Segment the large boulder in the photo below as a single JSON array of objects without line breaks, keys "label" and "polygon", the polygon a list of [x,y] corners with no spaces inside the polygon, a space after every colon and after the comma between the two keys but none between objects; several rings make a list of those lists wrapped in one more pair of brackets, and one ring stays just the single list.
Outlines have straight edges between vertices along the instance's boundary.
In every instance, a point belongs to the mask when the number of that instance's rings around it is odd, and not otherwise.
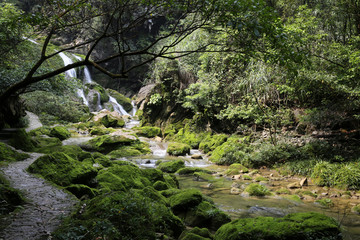
[{"label": "large boulder", "polygon": [[52,128],[49,135],[51,137],[55,137],[61,139],[59,140],[64,140],[70,138],[71,134],[67,129],[68,128],[66,128],[62,126],[57,126],[53,128]]},{"label": "large boulder", "polygon": [[15,150],[9,146],[4,143],[0,142],[0,162],[3,161],[7,161],[11,162],[16,161],[20,161],[25,159],[29,157],[29,155],[24,153],[20,153]]},{"label": "large boulder", "polygon": [[158,169],[159,169],[164,172],[173,173],[174,173],[180,169],[185,167],[185,164],[183,160],[179,159],[179,160],[168,161],[166,162],[162,162],[158,165]]},{"label": "large boulder", "polygon": [[108,153],[114,150],[120,149],[121,147],[125,146],[129,146],[138,142],[138,141],[135,137],[131,136],[115,135],[103,135],[90,140],[81,146],[83,148],[87,150],[96,151],[103,153]]},{"label": "large boulder", "polygon": [[123,127],[125,124],[125,122],[121,115],[117,112],[115,111],[111,112],[108,110],[104,109],[94,116],[92,120],[97,124],[101,124],[108,128],[109,127]]},{"label": "large boulder", "polygon": [[251,218],[244,218],[238,219],[224,225],[217,230],[214,239],[217,240],[241,240],[245,239],[250,240],[281,240],[285,239],[298,240],[312,240],[329,239],[338,240],[342,239],[339,224],[333,219],[322,214],[311,212],[309,213],[298,213],[290,214],[282,218],[263,217]]},{"label": "large boulder", "polygon": [[190,153],[190,146],[188,144],[180,143],[169,143],[168,147],[167,152],[169,155],[178,156],[185,156],[185,155]]}]

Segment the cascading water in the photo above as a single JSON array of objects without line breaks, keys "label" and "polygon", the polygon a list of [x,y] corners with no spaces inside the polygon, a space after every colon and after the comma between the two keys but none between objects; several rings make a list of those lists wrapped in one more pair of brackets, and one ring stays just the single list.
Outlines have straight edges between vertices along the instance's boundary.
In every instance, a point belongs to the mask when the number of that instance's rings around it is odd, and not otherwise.
[{"label": "cascading water", "polygon": [[[85,75],[84,82],[87,83],[91,83],[93,82],[91,76],[90,72],[87,66],[85,66],[84,69],[84,77]],[[73,55],[77,60],[81,61],[82,59],[82,58],[74,54]]]},{"label": "cascading water", "polygon": [[103,109],[103,107],[101,105],[101,96],[99,92],[97,92],[97,107],[96,105],[97,111],[99,111]]},{"label": "cascading water", "polygon": [[84,90],[82,89],[77,89],[77,95],[82,98],[85,105],[89,106],[89,103],[87,99],[86,98],[85,93],[84,95]]},{"label": "cascading water", "polygon": [[131,114],[132,116],[136,116],[135,115],[137,111],[137,108],[135,102],[136,101],[132,101],[131,103],[133,107]]},{"label": "cascading water", "polygon": [[109,97],[109,101],[113,106],[115,111],[119,112],[122,115],[126,115],[130,116],[130,114],[126,112],[126,110],[118,103],[114,97],[110,96]]},{"label": "cascading water", "polygon": [[[64,63],[65,66],[72,64],[74,62],[71,59],[62,52],[60,52],[59,55],[62,59]],[[76,78],[77,76],[76,70],[74,69],[70,69],[65,72],[65,75],[69,78]]]}]

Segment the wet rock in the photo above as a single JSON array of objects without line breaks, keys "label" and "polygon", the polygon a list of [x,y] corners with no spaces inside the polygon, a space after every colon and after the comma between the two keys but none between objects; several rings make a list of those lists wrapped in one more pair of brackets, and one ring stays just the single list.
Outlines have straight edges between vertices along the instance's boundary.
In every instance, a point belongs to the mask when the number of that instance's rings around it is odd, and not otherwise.
[{"label": "wet rock", "polygon": [[300,183],[301,188],[303,186],[308,186],[308,179],[307,178],[303,178],[300,182]]},{"label": "wet rock", "polygon": [[234,188],[240,188],[240,184],[235,182],[233,183],[232,183],[231,187]]},{"label": "wet rock", "polygon": [[242,191],[238,188],[232,187],[230,191],[230,194],[235,195],[239,195],[241,192]]},{"label": "wet rock", "polygon": [[322,193],[320,193],[322,194],[320,195],[324,197],[330,195],[326,192]]},{"label": "wet rock", "polygon": [[301,186],[299,182],[293,182],[295,183],[291,183],[287,185],[287,188],[292,189],[302,188],[301,187]]},{"label": "wet rock", "polygon": [[236,175],[232,176],[233,181],[234,180],[238,180],[241,179],[241,175]]},{"label": "wet rock", "polygon": [[203,157],[199,154],[194,154],[190,157],[193,159],[203,159]]}]

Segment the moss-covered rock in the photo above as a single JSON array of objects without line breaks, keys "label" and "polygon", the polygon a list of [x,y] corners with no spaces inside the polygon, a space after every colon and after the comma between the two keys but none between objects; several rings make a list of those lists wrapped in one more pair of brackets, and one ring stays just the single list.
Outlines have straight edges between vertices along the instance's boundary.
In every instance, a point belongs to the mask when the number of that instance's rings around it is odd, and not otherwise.
[{"label": "moss-covered rock", "polygon": [[64,153],[59,152],[54,154],[45,155],[40,157],[31,164],[28,168],[29,172],[39,174],[43,176],[46,179],[53,182],[58,185],[63,186],[68,186],[72,184],[84,184],[90,186],[93,184],[93,180],[97,174],[97,170],[88,164],[85,164],[70,157]]},{"label": "moss-covered rock", "polygon": [[150,181],[150,182],[154,183],[158,181],[165,181],[164,177],[163,176],[163,172],[161,170],[152,168],[149,168],[145,169],[141,169],[143,176],[149,179]]},{"label": "moss-covered rock", "polygon": [[49,154],[57,152],[61,152],[65,153],[72,158],[79,161],[83,161],[84,159],[91,158],[92,156],[92,154],[88,152],[82,150],[79,146],[75,145],[66,145],[62,146],[58,146],[44,147],[38,150],[38,152]]},{"label": "moss-covered rock", "polygon": [[266,187],[262,185],[254,183],[251,183],[246,187],[244,191],[248,193],[249,193],[250,196],[262,196],[271,195],[270,190]]},{"label": "moss-covered rock", "polygon": [[178,143],[169,143],[167,150],[167,152],[169,155],[178,156],[185,156],[185,155],[190,153],[190,146],[188,144]]},{"label": "moss-covered rock", "polygon": [[79,199],[84,197],[87,198],[91,198],[95,197],[98,193],[98,190],[94,189],[95,188],[90,188],[89,186],[81,184],[73,184],[71,185],[66,187],[65,189],[75,195]]},{"label": "moss-covered rock", "polygon": [[24,129],[18,129],[15,134],[12,135],[12,137],[9,142],[10,145],[17,149],[21,149],[21,150],[30,152],[34,150],[35,146],[34,146],[30,136],[28,134]]},{"label": "moss-covered rock", "polygon": [[7,161],[12,162],[17,161],[21,161],[25,159],[30,157],[29,155],[24,153],[20,153],[14,150],[10,147],[4,143],[0,142],[0,162],[3,161]]},{"label": "moss-covered rock", "polygon": [[112,89],[106,89],[109,94],[116,99],[116,100],[119,104],[123,106],[126,111],[129,112],[131,111],[133,107],[131,103],[131,100],[118,92]]},{"label": "moss-covered rock", "polygon": [[[207,228],[203,228],[195,227],[195,228],[188,230],[184,231],[179,238],[179,240],[186,240],[199,239],[203,240],[208,239],[212,239],[213,237],[213,236]],[[202,238],[199,238],[200,237]]]},{"label": "moss-covered rock", "polygon": [[210,134],[210,133],[198,131],[193,125],[192,127],[189,123],[185,125],[184,128],[180,129],[173,137],[167,139],[174,141],[187,144],[193,148],[197,149],[202,141],[206,138],[206,136]]},{"label": "moss-covered rock", "polygon": [[158,181],[153,184],[154,189],[158,190],[156,191],[160,191],[164,190],[169,189],[169,187],[165,182],[161,181]]},{"label": "moss-covered rock", "polygon": [[104,116],[103,116],[100,121],[106,128],[113,127],[123,127],[125,125],[125,121],[120,117],[116,117],[112,115],[108,114]]},{"label": "moss-covered rock", "polygon": [[185,164],[183,160],[179,159],[180,160],[174,160],[170,161],[162,162],[158,165],[158,169],[159,169],[164,172],[173,173],[174,173],[178,170],[185,167]]},{"label": "moss-covered rock", "polygon": [[186,215],[184,222],[188,225],[190,226],[207,227],[213,230],[217,230],[220,226],[231,221],[230,217],[220,210],[213,204],[209,202],[205,201],[202,201],[199,205],[187,212]]},{"label": "moss-covered rock", "polygon": [[200,191],[193,189],[187,189],[182,191],[181,191],[170,197],[169,200],[170,206],[175,213],[180,213],[188,210],[199,205],[203,200],[203,197]]},{"label": "moss-covered rock", "polygon": [[176,174],[183,175],[191,175],[195,173],[196,172],[202,172],[210,174],[214,173],[211,171],[206,169],[195,167],[184,167],[186,168],[182,168],[177,171]]},{"label": "moss-covered rock", "polygon": [[96,126],[92,128],[91,128],[89,133],[91,134],[89,135],[95,135],[100,136],[108,134],[113,132],[116,131],[116,130],[112,128],[108,128],[101,126]]},{"label": "moss-covered rock", "polygon": [[124,165],[114,165],[107,169],[101,170],[96,178],[99,183],[100,187],[107,191],[126,191],[132,188],[141,189],[147,186],[151,186],[152,185],[148,178],[144,177],[141,170],[136,166],[132,164],[126,164]]},{"label": "moss-covered rock", "polygon": [[137,190],[132,190],[128,192],[115,192],[108,194],[100,195],[86,202],[86,205],[81,216],[77,215],[73,215],[71,221],[60,229],[57,234],[66,232],[78,237],[82,236],[86,233],[88,239],[95,239],[99,236],[108,239],[156,239],[157,233],[161,233],[175,239],[179,236],[184,229],[184,225],[181,220],[177,217],[161,202],[148,197],[145,192]]},{"label": "moss-covered rock", "polygon": [[117,150],[112,151],[107,155],[110,156],[112,158],[119,158],[133,156],[138,156],[142,155],[142,152],[135,148],[131,146],[124,146]]},{"label": "moss-covered rock", "polygon": [[228,169],[225,173],[227,175],[237,175],[241,173],[247,173],[249,172],[248,168],[244,167],[243,165],[238,163],[233,163],[235,164],[231,164]]},{"label": "moss-covered rock", "polygon": [[129,138],[124,136],[118,135],[111,136],[109,135],[103,135],[105,136],[100,136],[90,140],[81,147],[87,150],[97,151],[103,153],[108,153],[114,150],[120,149],[121,147],[126,146],[130,146],[130,145],[138,142],[138,140],[134,138]]},{"label": "moss-covered rock", "polygon": [[61,139],[59,140],[64,140],[70,138],[71,134],[64,126],[57,126],[53,128],[52,128],[49,135],[51,137],[55,137]]},{"label": "moss-covered rock", "polygon": [[338,240],[342,239],[340,229],[338,224],[335,220],[320,213],[313,213],[298,213],[290,214],[282,218],[263,217],[239,219],[226,224],[219,228],[216,233],[214,239],[217,240],[240,240],[244,239],[251,240],[263,240],[267,239],[278,240],[288,239],[297,240],[310,240],[331,239]]},{"label": "moss-covered rock", "polygon": [[205,139],[201,141],[200,146],[199,144],[199,149],[207,153],[214,150],[217,147],[221,145],[228,140],[228,136],[224,134],[217,134],[215,135],[207,135]]},{"label": "moss-covered rock", "polygon": [[60,139],[55,137],[50,137],[35,136],[32,140],[35,147],[35,151],[38,152],[42,152],[49,148],[54,148],[62,146],[62,143]]},{"label": "moss-covered rock", "polygon": [[108,94],[102,86],[96,83],[92,83],[90,84],[86,84],[86,85],[89,89],[93,89],[94,90],[100,94],[100,102],[103,103],[108,102],[109,100],[109,96]]},{"label": "moss-covered rock", "polygon": [[98,152],[94,152],[92,155],[93,163],[101,164],[101,165],[105,167],[109,167],[113,165],[113,163],[110,159],[110,158],[105,155],[102,154]]},{"label": "moss-covered rock", "polygon": [[51,129],[51,128],[47,126],[44,126],[40,127],[36,129],[30,131],[27,133],[31,136],[35,136],[48,135],[49,137]]},{"label": "moss-covered rock", "polygon": [[137,135],[142,136],[149,138],[154,138],[152,137],[160,136],[161,134],[161,129],[158,127],[144,126],[142,127],[135,127],[132,129],[136,130]]}]

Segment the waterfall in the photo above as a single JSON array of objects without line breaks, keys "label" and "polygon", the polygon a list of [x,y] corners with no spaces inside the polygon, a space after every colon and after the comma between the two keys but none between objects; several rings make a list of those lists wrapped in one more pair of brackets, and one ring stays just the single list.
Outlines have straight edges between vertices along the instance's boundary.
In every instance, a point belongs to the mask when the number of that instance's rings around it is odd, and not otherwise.
[{"label": "waterfall", "polygon": [[32,39],[25,37],[22,38],[33,43],[37,45],[39,45],[39,43]]},{"label": "waterfall", "polygon": [[87,100],[85,96],[84,91],[83,89],[77,89],[77,95],[83,99],[83,103],[87,106],[89,106],[88,100]]},{"label": "waterfall", "polygon": [[132,101],[131,103],[133,107],[131,115],[134,116],[135,116],[136,112],[137,112],[137,108],[135,102],[136,101]]},{"label": "waterfall", "polygon": [[[90,72],[87,66],[84,66],[84,77],[85,75],[84,82],[87,83],[91,83],[93,82],[91,76]],[[82,58],[74,54],[73,55],[77,60],[81,61],[82,59]]]},{"label": "waterfall", "polygon": [[[62,52],[60,52],[59,55],[62,59],[64,63],[65,67],[66,66],[73,63],[73,61]],[[70,69],[65,72],[65,75],[69,78],[75,78],[77,77],[76,70],[74,69]]]},{"label": "waterfall", "polygon": [[130,116],[130,114],[126,112],[126,110],[118,103],[116,99],[111,96],[109,96],[109,101],[113,106],[115,111],[116,111],[123,115],[127,115]]},{"label": "waterfall", "polygon": [[97,107],[96,105],[97,111],[99,111],[103,109],[103,107],[101,105],[101,96],[99,92],[95,92],[97,93]]}]

